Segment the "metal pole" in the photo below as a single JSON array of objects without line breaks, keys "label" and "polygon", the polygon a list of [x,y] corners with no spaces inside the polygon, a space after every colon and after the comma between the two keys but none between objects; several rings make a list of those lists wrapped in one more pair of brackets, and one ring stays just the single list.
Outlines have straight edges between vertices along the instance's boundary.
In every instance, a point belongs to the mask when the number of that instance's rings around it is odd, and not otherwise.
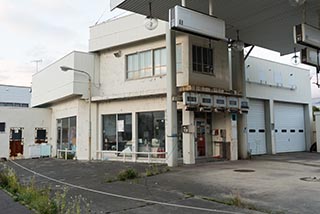
[{"label": "metal pole", "polygon": [[181,6],[186,7],[187,7],[186,0],[181,0]]},{"label": "metal pole", "polygon": [[167,23],[166,32],[166,38],[167,60],[167,100],[167,120],[166,147],[168,153],[167,158],[167,162],[169,167],[177,166],[178,162],[177,160],[178,155],[177,148],[177,103],[173,99],[177,96],[176,81],[176,41],[175,32],[170,29]]},{"label": "metal pole", "polygon": [[89,133],[88,132],[89,136],[89,153],[88,157],[90,161],[91,159],[91,108],[92,92],[92,86],[91,81],[92,83],[90,75],[88,73],[89,81],[89,89],[88,87],[89,95],[89,131],[88,129]]}]

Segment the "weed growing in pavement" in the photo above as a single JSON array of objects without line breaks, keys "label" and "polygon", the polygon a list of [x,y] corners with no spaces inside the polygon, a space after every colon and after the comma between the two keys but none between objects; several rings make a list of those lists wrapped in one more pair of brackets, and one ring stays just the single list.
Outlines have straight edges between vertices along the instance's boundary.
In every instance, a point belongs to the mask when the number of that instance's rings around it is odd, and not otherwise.
[{"label": "weed growing in pavement", "polygon": [[150,165],[147,169],[146,167],[146,172],[145,174],[147,177],[156,175],[170,171],[170,168],[169,167],[159,168],[158,165],[154,164]]},{"label": "weed growing in pavement", "polygon": [[139,177],[139,176],[138,172],[134,169],[133,168],[130,168],[123,170],[118,173],[117,178],[118,180],[122,181],[134,179]]},{"label": "weed growing in pavement", "polygon": [[71,214],[90,213],[90,203],[86,202],[88,201],[80,195],[73,198],[67,198],[67,189],[65,189],[61,192],[57,192],[53,196],[50,188],[40,188],[35,185],[35,179],[32,177],[31,181],[25,184],[21,184],[16,174],[13,169],[5,167],[0,171],[0,187],[6,190],[11,193],[14,199],[29,207],[34,210],[38,213],[45,214]]}]

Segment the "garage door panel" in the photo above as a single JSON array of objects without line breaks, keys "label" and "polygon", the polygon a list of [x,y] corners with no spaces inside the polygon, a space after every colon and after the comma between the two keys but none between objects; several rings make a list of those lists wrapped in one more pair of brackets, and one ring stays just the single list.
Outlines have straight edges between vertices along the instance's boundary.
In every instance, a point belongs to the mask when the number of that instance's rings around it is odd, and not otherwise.
[{"label": "garage door panel", "polygon": [[261,100],[250,100],[250,109],[248,115],[248,148],[252,155],[265,154],[266,152],[266,147],[265,126],[265,117],[264,102]]},{"label": "garage door panel", "polygon": [[305,151],[306,147],[305,146],[305,142],[304,119],[304,110],[303,105],[294,104],[286,103],[275,103],[274,109],[275,123],[275,132],[276,152],[279,153],[284,152],[288,152]]}]

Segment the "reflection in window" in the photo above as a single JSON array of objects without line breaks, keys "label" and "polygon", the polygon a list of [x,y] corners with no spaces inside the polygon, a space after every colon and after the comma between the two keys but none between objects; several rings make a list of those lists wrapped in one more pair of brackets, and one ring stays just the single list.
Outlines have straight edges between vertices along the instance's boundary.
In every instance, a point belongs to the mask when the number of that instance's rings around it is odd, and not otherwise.
[{"label": "reflection in window", "polygon": [[77,145],[76,134],[77,130],[76,129],[76,116],[72,117],[60,119],[57,120],[57,149],[63,150],[67,149],[68,150],[72,150],[73,154],[76,152],[76,143]]},{"label": "reflection in window", "polygon": [[112,115],[104,115],[102,116],[103,124],[103,137],[102,148],[103,150],[122,151],[128,148],[128,151],[132,151],[132,118],[131,114],[114,114]]},{"label": "reflection in window", "polygon": [[[126,56],[127,70],[127,79],[136,79],[153,76],[165,75],[167,72],[167,55],[166,48],[164,47],[162,48],[145,51],[132,54]],[[176,66],[177,72],[182,72],[182,51],[181,44],[176,44]]]},{"label": "reflection in window", "polygon": [[[158,112],[150,112],[138,113],[138,151],[141,152],[165,152],[165,119],[163,110]],[[166,156],[163,154],[154,155],[154,156],[159,158],[163,158]],[[145,155],[139,155],[142,156],[147,156]]]}]

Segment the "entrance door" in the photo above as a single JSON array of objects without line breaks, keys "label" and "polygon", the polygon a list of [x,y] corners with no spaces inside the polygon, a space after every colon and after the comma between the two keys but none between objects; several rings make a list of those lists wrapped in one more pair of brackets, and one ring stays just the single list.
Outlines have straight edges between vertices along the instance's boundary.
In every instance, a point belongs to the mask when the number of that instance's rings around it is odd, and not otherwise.
[{"label": "entrance door", "polygon": [[198,118],[196,121],[195,119],[196,127],[196,140],[195,138],[196,146],[196,155],[197,157],[201,157],[206,156],[206,141],[205,137],[206,133],[206,123],[204,119],[199,120]]},{"label": "entrance door", "polygon": [[22,128],[11,128],[10,131],[10,157],[15,157],[19,155],[23,155],[23,148],[24,150],[23,143],[22,132]]}]

